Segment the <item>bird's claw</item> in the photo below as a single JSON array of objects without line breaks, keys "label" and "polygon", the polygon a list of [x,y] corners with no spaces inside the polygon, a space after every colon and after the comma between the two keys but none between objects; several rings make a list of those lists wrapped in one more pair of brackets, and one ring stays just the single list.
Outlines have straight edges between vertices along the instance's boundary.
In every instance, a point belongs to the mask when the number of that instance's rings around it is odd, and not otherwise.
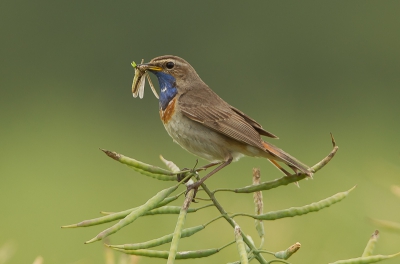
[{"label": "bird's claw", "polygon": [[[186,177],[188,172],[182,172],[184,173],[179,173],[177,174],[177,178],[178,182],[181,182]],[[188,182],[190,178],[188,178],[183,182],[186,183]],[[182,171],[188,170],[188,168],[183,168]]]},{"label": "bird's claw", "polygon": [[199,186],[200,186],[199,182],[197,182],[187,185],[187,189],[185,193],[185,197],[189,192],[189,191],[194,190],[194,194],[193,197],[192,202],[196,202],[195,199],[196,195],[198,191]]}]

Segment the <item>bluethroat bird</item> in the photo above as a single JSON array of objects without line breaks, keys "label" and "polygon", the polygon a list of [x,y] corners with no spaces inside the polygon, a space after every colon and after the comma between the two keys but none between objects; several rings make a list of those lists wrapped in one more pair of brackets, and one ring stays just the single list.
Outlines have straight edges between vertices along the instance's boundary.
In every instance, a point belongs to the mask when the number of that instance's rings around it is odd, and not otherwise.
[{"label": "bluethroat bird", "polygon": [[292,175],[277,163],[282,162],[292,169],[297,174],[305,174],[311,177],[313,173],[310,168],[279,148],[263,140],[260,136],[266,136],[272,138],[278,137],[263,129],[259,123],[238,109],[230,105],[222,99],[204,83],[191,65],[182,58],[170,55],[153,58],[149,63],[139,64],[135,67],[142,72],[152,72],[158,79],[160,88],[159,103],[159,111],[161,120],[166,130],[175,142],[188,151],[211,162],[202,168],[207,168],[218,165],[217,167],[197,182],[193,188],[197,188],[208,178],[226,166],[244,156],[261,157],[267,158],[274,165],[288,176]]}]

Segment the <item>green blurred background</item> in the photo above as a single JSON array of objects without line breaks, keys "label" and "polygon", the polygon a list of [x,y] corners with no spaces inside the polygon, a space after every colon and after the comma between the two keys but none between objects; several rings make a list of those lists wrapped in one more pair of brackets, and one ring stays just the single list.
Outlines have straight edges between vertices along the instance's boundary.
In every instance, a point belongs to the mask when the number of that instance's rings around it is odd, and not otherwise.
[{"label": "green blurred background", "polygon": [[[360,256],[369,237],[376,228],[368,221],[368,217],[400,221],[399,199],[390,192],[390,186],[400,184],[399,123],[400,73],[400,1],[394,1],[220,1],[118,1],[3,1],[0,5],[1,60],[0,97],[0,200],[0,246],[11,241],[17,250],[10,263],[31,263],[37,255],[42,255],[46,263],[104,263],[102,243],[82,244],[110,225],[81,229],[61,230],[59,226],[98,216],[101,210],[114,211],[132,208],[144,202],[159,190],[172,184],[149,179],[106,157],[98,148],[110,149],[149,163],[162,166],[159,154],[183,167],[193,167],[196,158],[175,145],[165,131],[158,117],[158,103],[147,85],[144,100],[132,99],[131,84],[134,72],[130,61],[149,60],[159,55],[172,54],[182,57],[191,63],[205,82],[224,99],[257,120],[268,130],[280,137],[276,144],[309,165],[315,164],[331,150],[330,131],[341,148],[334,160],[311,180],[300,182],[301,188],[292,185],[264,192],[265,211],[304,205],[358,185],[351,195],[341,203],[320,212],[304,216],[265,223],[267,251],[279,251],[298,241],[303,248],[291,259],[291,263],[327,263],[336,260]],[[281,173],[263,159],[245,158],[225,169],[206,183],[211,188],[244,186],[251,183],[251,168],[260,167],[263,181],[280,177]],[[172,232],[177,216],[145,217],[110,237],[111,242],[120,244],[143,241]],[[187,250],[222,246],[233,239],[233,230],[223,221],[218,221],[197,236],[181,241],[180,249]],[[252,195],[221,194],[217,196],[230,212],[253,212]],[[376,253],[389,254],[400,251],[399,235],[383,232],[376,249]],[[189,261],[184,263],[224,263],[239,259],[234,245],[211,258]],[[203,223],[217,215],[215,208],[209,208],[188,217],[187,227]],[[252,219],[237,218],[238,224],[258,242]],[[142,258],[140,263],[166,263],[159,260]],[[398,258],[384,263],[398,263]]]}]

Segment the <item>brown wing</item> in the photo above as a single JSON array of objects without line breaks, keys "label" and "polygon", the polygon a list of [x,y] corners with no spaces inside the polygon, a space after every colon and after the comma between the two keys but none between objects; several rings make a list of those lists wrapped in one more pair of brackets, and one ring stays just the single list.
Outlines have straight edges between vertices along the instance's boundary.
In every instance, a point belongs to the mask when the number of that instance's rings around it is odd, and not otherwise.
[{"label": "brown wing", "polygon": [[260,130],[264,131],[259,124],[239,111],[234,111],[231,106],[224,101],[210,89],[207,86],[206,88],[189,90],[187,91],[179,97],[179,106],[185,116],[229,137],[242,142],[264,150],[263,142],[258,131]]},{"label": "brown wing", "polygon": [[275,135],[263,129],[261,125],[256,121],[238,109],[232,106],[230,106],[231,109],[243,117],[249,124],[253,126],[253,128],[257,130],[259,133],[259,134],[273,138],[274,138],[278,139],[279,138]]}]

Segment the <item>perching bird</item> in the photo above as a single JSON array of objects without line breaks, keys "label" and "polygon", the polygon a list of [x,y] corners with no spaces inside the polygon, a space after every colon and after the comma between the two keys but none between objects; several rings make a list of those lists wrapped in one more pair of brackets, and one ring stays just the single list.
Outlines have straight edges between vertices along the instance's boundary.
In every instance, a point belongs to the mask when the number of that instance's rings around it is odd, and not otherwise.
[{"label": "perching bird", "polygon": [[141,72],[149,71],[157,76],[160,88],[159,103],[160,116],[165,128],[174,141],[186,150],[211,162],[207,167],[219,165],[194,185],[195,189],[208,178],[224,167],[244,156],[263,157],[269,160],[289,177],[289,173],[276,162],[282,162],[294,170],[296,174],[302,173],[312,177],[311,169],[287,153],[273,145],[262,140],[261,135],[277,139],[275,135],[263,129],[259,123],[241,111],[227,103],[205,84],[190,64],[180,57],[169,55],[153,58],[149,63],[136,65]]}]

